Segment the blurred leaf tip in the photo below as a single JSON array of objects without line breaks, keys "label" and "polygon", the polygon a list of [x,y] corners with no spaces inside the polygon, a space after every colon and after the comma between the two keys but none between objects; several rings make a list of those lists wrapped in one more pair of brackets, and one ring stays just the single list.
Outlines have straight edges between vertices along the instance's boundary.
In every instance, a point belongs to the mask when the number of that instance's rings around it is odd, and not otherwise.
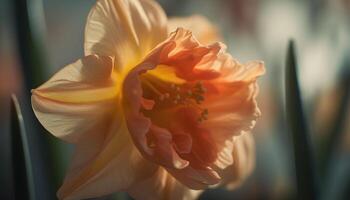
[{"label": "blurred leaf tip", "polygon": [[14,182],[14,191],[15,199],[27,199],[34,200],[35,195],[31,161],[28,142],[26,133],[22,114],[18,100],[16,96],[13,93],[11,96],[11,143],[12,159],[12,163]]},{"label": "blurred leaf tip", "polygon": [[310,135],[307,129],[307,123],[304,115],[304,111],[302,105],[301,96],[298,79],[297,72],[297,62],[295,50],[295,42],[292,40],[290,40],[288,47],[287,53],[285,77],[286,106],[287,124],[290,129],[291,139],[292,137],[293,142],[297,187],[299,199],[318,199],[316,175],[315,174],[316,170],[314,166],[311,143],[309,139]]}]

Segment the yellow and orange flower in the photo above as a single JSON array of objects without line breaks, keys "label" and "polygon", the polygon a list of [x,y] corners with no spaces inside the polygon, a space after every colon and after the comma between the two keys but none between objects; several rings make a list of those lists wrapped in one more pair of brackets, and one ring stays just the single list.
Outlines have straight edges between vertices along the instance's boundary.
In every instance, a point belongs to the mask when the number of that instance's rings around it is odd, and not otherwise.
[{"label": "yellow and orange flower", "polygon": [[[57,73],[47,82],[32,92],[32,106],[37,117],[46,129],[54,135],[64,140],[75,144],[76,148],[72,163],[64,182],[58,193],[59,199],[79,199],[96,197],[119,191],[126,191],[136,199],[191,199],[196,197],[202,189],[222,183],[232,187],[236,185],[250,173],[254,165],[254,141],[250,133],[260,112],[255,99],[258,91],[256,80],[265,70],[262,62],[254,61],[242,65],[225,52],[225,46],[219,42],[206,44],[213,39],[213,30],[196,31],[204,44],[200,43],[189,30],[178,28],[169,34],[167,18],[159,5],[152,0],[98,0],[88,16],[85,33],[85,57],[65,67]],[[204,20],[198,17],[192,20]],[[212,38],[205,37],[206,33]]]}]

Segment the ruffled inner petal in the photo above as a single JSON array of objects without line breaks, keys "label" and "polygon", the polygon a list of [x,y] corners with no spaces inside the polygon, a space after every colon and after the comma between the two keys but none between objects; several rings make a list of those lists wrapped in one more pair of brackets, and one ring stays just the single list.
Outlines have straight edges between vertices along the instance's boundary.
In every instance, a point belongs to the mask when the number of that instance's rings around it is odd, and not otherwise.
[{"label": "ruffled inner petal", "polygon": [[[250,130],[254,123],[255,118],[259,115],[255,100],[256,94],[256,78],[263,73],[263,67],[246,66],[242,68],[240,64],[225,53],[225,46],[219,43],[203,46],[194,38],[190,32],[183,29],[179,29],[171,34],[169,38],[152,50],[148,56],[128,74],[125,80],[123,90],[128,126],[130,132],[141,153],[148,159],[163,166],[182,183],[194,189],[200,189],[219,182],[220,178],[216,171],[218,165],[221,170],[232,163],[232,155],[227,153],[232,147],[232,142],[227,141],[244,130]],[[153,100],[152,110],[142,106],[143,99]],[[142,129],[137,128],[138,123],[146,124]],[[175,163],[187,163],[180,167]],[[169,80],[164,74],[169,75]]]},{"label": "ruffled inner petal", "polygon": [[[213,138],[218,147],[220,156],[229,155],[225,153],[230,146],[233,137],[241,134],[245,131],[250,131],[255,125],[256,120],[261,114],[256,101],[256,97],[258,93],[258,86],[255,80],[264,73],[263,63],[259,62],[251,62],[245,65],[240,64],[236,61],[230,60],[230,56],[227,54],[223,54],[226,60],[221,68],[223,75],[216,79],[211,81],[213,88],[208,87],[208,90],[212,90],[212,92],[208,92],[206,98],[204,105],[210,112],[208,119],[202,125],[203,128],[214,130],[210,133],[216,136]],[[221,169],[229,166],[231,162],[226,162],[233,159],[225,158],[222,163],[216,162]]]}]

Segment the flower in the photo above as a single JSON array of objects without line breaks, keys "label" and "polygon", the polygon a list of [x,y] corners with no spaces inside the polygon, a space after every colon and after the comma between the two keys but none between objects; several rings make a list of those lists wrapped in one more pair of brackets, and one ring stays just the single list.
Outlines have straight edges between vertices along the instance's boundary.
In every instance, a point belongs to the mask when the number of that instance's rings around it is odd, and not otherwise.
[{"label": "flower", "polygon": [[155,1],[145,0],[136,1],[126,0],[98,0],[88,16],[85,33],[85,57],[63,68],[48,81],[32,92],[32,107],[38,119],[49,132],[65,141],[73,143],[76,147],[70,168],[62,186],[58,192],[59,199],[77,199],[97,197],[119,191],[126,191],[136,199],[191,199],[196,197],[202,189],[221,184],[232,184],[232,180],[226,180],[229,175],[234,177],[235,184],[245,177],[252,168],[251,155],[252,138],[249,132],[253,127],[256,119],[260,114],[255,98],[258,90],[256,79],[265,72],[263,63],[258,61],[241,64],[225,52],[225,46],[219,42],[202,45],[189,30],[179,28],[169,34],[166,16],[159,5]]}]

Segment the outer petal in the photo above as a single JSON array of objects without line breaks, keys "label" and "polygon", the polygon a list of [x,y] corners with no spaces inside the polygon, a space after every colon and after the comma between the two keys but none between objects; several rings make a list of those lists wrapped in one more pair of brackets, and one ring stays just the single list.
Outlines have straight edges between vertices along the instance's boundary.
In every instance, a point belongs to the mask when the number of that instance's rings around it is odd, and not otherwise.
[{"label": "outer petal", "polygon": [[202,192],[202,190],[192,190],[187,187],[183,185],[174,178],[164,169],[160,167],[157,171],[153,176],[138,183],[132,186],[128,191],[131,196],[136,199],[149,200],[159,199],[162,200],[193,200],[197,198]]},{"label": "outer petal", "polygon": [[169,19],[168,22],[168,32],[170,33],[176,30],[177,28],[182,27],[188,30],[191,30],[196,37],[201,43],[205,44],[209,44],[214,42],[221,41],[217,28],[206,18],[204,16],[198,15],[191,15],[193,16],[185,17],[174,17]]},{"label": "outer petal", "polygon": [[85,55],[94,54],[115,56],[117,61],[116,65],[118,68],[123,67],[131,67],[135,64],[151,49],[167,37],[166,16],[160,6],[155,2],[151,0],[99,0],[90,12],[87,21],[85,32]]},{"label": "outer petal", "polygon": [[[143,159],[139,152],[133,144],[124,122],[119,125],[115,124],[111,127],[108,137],[104,143],[103,148],[101,148],[87,161],[82,166],[81,163],[82,163],[79,156],[85,154],[84,149],[88,148],[88,146],[83,147],[78,145],[77,153],[74,158],[77,159],[73,164],[62,186],[58,192],[59,199],[81,199],[97,197],[109,194],[115,192],[128,189],[133,184],[137,183],[145,178],[152,175],[156,171],[156,166],[149,162]],[[86,142],[85,145],[89,145]]]},{"label": "outer petal", "polygon": [[[118,90],[114,85],[114,80],[112,79],[113,59],[109,57],[93,56],[94,55],[83,58],[72,64],[67,66],[57,73],[47,82],[38,88],[32,91],[32,107],[38,119],[46,129],[54,135],[67,141],[75,143],[79,140],[81,135],[96,131],[103,131],[103,127],[108,120],[105,117],[112,114],[116,108],[116,98],[118,94]],[[103,132],[100,134],[103,136]]]},{"label": "outer petal", "polygon": [[151,175],[154,169],[154,165],[143,159],[131,141],[122,113],[120,98],[118,98],[120,88],[113,74],[113,59],[109,57],[90,55],[64,68],[52,77],[49,81],[33,91],[32,102],[34,111],[43,126],[56,136],[76,144],[76,149],[72,164],[63,184],[58,193],[59,199],[78,199],[94,197],[105,195],[117,191],[124,190],[135,181],[137,181],[147,175]]}]

